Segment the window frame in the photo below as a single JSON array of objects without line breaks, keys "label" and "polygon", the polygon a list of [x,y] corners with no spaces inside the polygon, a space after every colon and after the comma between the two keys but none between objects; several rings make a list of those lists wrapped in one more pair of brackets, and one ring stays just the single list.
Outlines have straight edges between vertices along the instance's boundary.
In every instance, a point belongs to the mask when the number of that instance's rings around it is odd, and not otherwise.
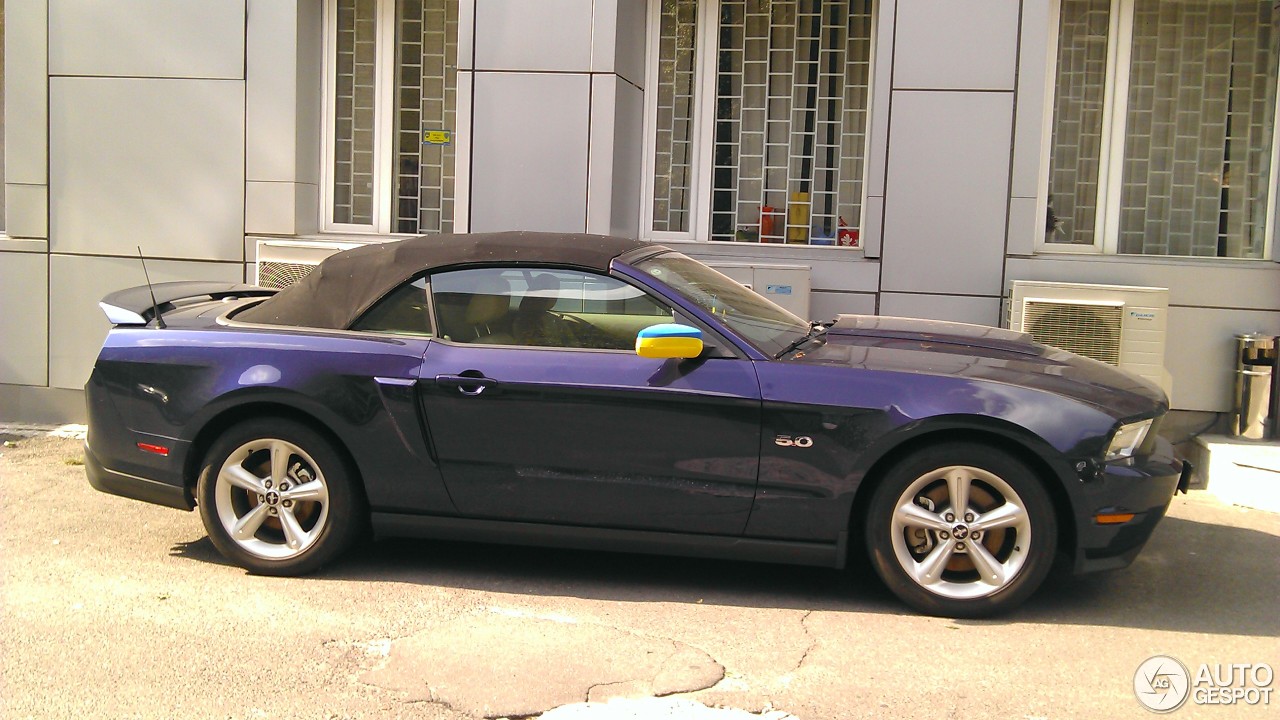
[{"label": "window frame", "polygon": [[[583,352],[635,354],[633,349],[606,348],[494,343],[472,343],[450,339],[443,331],[439,315],[440,306],[435,297],[435,277],[448,274],[477,271],[495,271],[499,274],[515,270],[528,273],[547,272],[575,273],[596,278],[613,280],[634,290],[657,306],[666,309],[674,319],[664,320],[662,315],[653,315],[653,324],[678,321],[685,313],[680,307],[652,289],[623,274],[561,265],[532,265],[499,263],[479,266],[455,266],[433,269],[417,276],[411,282],[425,278],[432,333],[431,340],[461,347],[498,349],[535,350],[566,352]],[[403,284],[398,286],[389,296],[400,288]]]},{"label": "window frame", "polygon": [[[693,85],[696,99],[691,143],[693,147],[688,231],[654,231],[654,176],[657,145],[657,88],[661,32],[661,0],[648,0],[645,71],[643,161],[639,221],[640,238],[661,242],[693,242],[710,245],[713,180],[717,60],[719,48],[721,0],[705,0],[697,3],[697,21],[698,26]],[[863,252],[865,248],[867,210],[872,193],[874,103],[880,99],[876,74],[882,0],[873,0],[869,24],[871,29],[868,60],[866,124],[864,128],[862,174],[859,224],[850,228],[858,231],[863,239],[855,246],[778,243],[740,243],[714,242],[715,245],[740,245],[756,248],[800,248]]]},{"label": "window frame", "polygon": [[[337,37],[338,0],[323,0],[323,12],[321,114],[321,147],[319,227],[320,232],[344,234],[376,234],[400,238],[415,237],[413,233],[400,233],[393,230],[396,189],[395,115],[397,72],[397,0],[376,0],[375,68],[373,192],[372,224],[340,223],[333,222],[336,129]],[[457,104],[452,139],[454,147],[453,233],[468,233],[469,199],[465,186],[469,177],[469,144],[459,131],[470,126],[470,82],[466,83],[465,97],[463,73],[459,72],[455,94]],[[463,26],[460,13],[458,33],[471,32],[470,28]],[[454,67],[458,66],[458,57],[453,57]]]},{"label": "window frame", "polygon": [[[1107,45],[1106,82],[1101,127],[1098,185],[1093,244],[1047,242],[1044,232],[1036,232],[1035,253],[1067,255],[1081,254],[1118,256],[1121,214],[1125,144],[1128,126],[1129,90],[1136,4],[1134,0],[1110,0]],[[1045,93],[1044,120],[1041,151],[1043,160],[1037,201],[1043,210],[1050,202],[1049,189],[1057,91],[1058,54],[1063,0],[1050,4],[1047,71],[1045,76],[1049,91]],[[1276,228],[1280,220],[1280,136],[1280,92],[1276,93],[1267,197],[1269,221],[1265,229],[1263,251],[1258,258],[1187,255],[1131,255],[1135,257],[1216,261],[1268,261],[1274,257]],[[1046,222],[1040,222],[1036,227],[1043,229]]]}]

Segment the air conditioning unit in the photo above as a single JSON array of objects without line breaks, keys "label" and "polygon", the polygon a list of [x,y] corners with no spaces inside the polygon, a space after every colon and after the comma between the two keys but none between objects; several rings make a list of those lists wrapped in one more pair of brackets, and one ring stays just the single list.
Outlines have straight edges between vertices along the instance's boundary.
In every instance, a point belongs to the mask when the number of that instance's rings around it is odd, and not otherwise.
[{"label": "air conditioning unit", "polygon": [[810,267],[805,265],[789,265],[729,262],[712,262],[707,264],[714,269],[751,289],[803,319],[810,320]]},{"label": "air conditioning unit", "polygon": [[1168,303],[1168,288],[1120,286],[1019,280],[1013,282],[1010,306],[1010,328],[1028,333],[1037,341],[1117,366],[1152,381],[1170,394],[1172,380],[1164,365]]},{"label": "air conditioning unit", "polygon": [[255,285],[271,288],[282,288],[294,284],[303,278],[326,257],[341,251],[354,248],[367,243],[363,242],[340,242],[258,239],[257,244],[257,256]]}]

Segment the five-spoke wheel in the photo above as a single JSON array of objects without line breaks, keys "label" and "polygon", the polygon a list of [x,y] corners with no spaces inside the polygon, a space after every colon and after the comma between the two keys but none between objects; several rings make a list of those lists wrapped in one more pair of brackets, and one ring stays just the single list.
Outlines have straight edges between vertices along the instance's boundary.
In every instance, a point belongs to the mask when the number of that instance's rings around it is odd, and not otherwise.
[{"label": "five-spoke wheel", "polygon": [[197,488],[202,519],[213,543],[226,557],[252,571],[267,574],[301,574],[315,569],[346,547],[354,537],[363,510],[344,463],[322,436],[305,426],[285,420],[256,420],[237,425],[225,433],[210,449]]},{"label": "five-spoke wheel", "polygon": [[895,594],[922,611],[940,615],[971,617],[1001,612],[1021,603],[1042,581],[1051,564],[1056,545],[1056,524],[1048,495],[1033,474],[1018,460],[983,445],[953,443],[929,448],[907,458],[888,473],[872,498],[867,525],[867,545],[876,570]]}]

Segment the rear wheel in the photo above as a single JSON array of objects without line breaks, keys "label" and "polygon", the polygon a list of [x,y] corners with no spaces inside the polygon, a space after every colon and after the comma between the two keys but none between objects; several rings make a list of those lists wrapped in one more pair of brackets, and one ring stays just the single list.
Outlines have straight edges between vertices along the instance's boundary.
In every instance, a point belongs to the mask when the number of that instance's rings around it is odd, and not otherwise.
[{"label": "rear wheel", "polygon": [[866,524],[866,539],[871,562],[889,589],[910,606],[928,614],[955,617],[980,617],[1008,611],[1025,601],[1044,581],[1056,552],[1057,526],[1050,497],[1033,473],[1017,459],[987,446],[969,443],[948,443],[920,450],[891,469],[872,497]]},{"label": "rear wheel", "polygon": [[212,542],[227,559],[255,573],[273,575],[297,575],[311,572],[336,557],[353,542],[365,517],[364,504],[343,459],[325,438],[307,426],[289,420],[263,418],[240,423],[223,434],[209,450],[196,487],[201,517]]}]

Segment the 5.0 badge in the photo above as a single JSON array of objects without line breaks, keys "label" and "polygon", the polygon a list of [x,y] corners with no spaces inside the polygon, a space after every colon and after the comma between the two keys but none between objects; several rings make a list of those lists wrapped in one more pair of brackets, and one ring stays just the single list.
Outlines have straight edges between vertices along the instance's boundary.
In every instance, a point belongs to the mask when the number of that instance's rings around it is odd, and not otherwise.
[{"label": "5.0 badge", "polygon": [[776,445],[784,447],[789,447],[808,448],[813,446],[814,442],[812,438],[808,436],[800,436],[776,435],[774,441]]}]

